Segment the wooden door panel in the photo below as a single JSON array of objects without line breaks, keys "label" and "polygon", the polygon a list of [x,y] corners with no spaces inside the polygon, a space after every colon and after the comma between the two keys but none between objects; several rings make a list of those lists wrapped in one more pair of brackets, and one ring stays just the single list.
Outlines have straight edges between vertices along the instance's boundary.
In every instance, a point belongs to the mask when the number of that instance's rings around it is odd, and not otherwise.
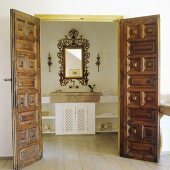
[{"label": "wooden door panel", "polygon": [[35,54],[35,49],[36,48],[35,44],[36,46],[35,42],[30,41],[21,39],[18,39],[16,42],[17,52],[27,52],[29,54]]},{"label": "wooden door panel", "polygon": [[26,165],[30,165],[31,163],[35,162],[35,161],[39,154],[38,155],[38,151],[37,144],[36,144],[32,146],[31,146],[21,149],[20,148],[19,154],[18,152],[19,158],[20,166],[23,167]]},{"label": "wooden door panel", "polygon": [[[34,77],[34,76],[37,72],[36,63],[36,59],[34,55],[31,55],[19,53],[18,55],[17,53],[17,69],[16,67],[18,75],[23,76],[28,76],[28,75],[32,76],[33,79]],[[36,85],[35,83],[34,85]]]},{"label": "wooden door panel", "polygon": [[146,106],[156,108],[157,106],[157,100],[158,96],[157,95],[157,91],[147,91],[143,90],[142,95],[142,96],[144,100],[144,107],[148,107]]},{"label": "wooden door panel", "polygon": [[[147,108],[155,109],[157,106],[157,98],[158,96],[156,91],[152,90],[153,89],[148,90],[144,89],[146,90],[139,89],[139,90],[138,90],[131,89],[127,90],[127,103],[129,107],[129,108],[138,107],[142,107],[144,110],[145,106]],[[136,86],[134,87],[138,88],[140,87]]]},{"label": "wooden door panel", "polygon": [[37,115],[36,111],[32,111],[30,112],[24,112],[18,113],[19,118],[18,125],[19,123],[18,127],[20,128],[23,127],[27,127],[33,125],[34,127],[37,123],[37,120],[36,115]]},{"label": "wooden door panel", "polygon": [[139,122],[133,122],[132,124],[132,120],[129,124],[128,122],[128,140],[135,141],[154,143],[155,139],[156,141],[155,134],[155,126],[152,126],[144,125],[143,121],[142,123],[138,121]]},{"label": "wooden door panel", "polygon": [[129,141],[128,139],[127,144],[127,149],[126,147],[128,155],[124,155],[131,158],[135,158],[134,157],[137,159],[144,160],[154,160],[155,154],[155,145],[142,142]]},{"label": "wooden door panel", "polygon": [[[19,15],[18,13],[16,20],[16,24],[15,31],[16,32],[15,36],[20,39],[29,39],[34,41],[36,39],[37,35],[36,30],[37,32],[37,23],[36,25],[35,20],[32,15],[32,18],[23,16],[23,14]],[[27,23],[26,19],[30,20]]]},{"label": "wooden door panel", "polygon": [[28,136],[27,129],[25,130],[20,131],[18,135],[19,147],[21,149],[28,144]]},{"label": "wooden door panel", "polygon": [[140,42],[138,39],[138,41],[134,41],[130,40],[132,41],[128,41],[129,50],[128,51],[128,55],[132,55],[147,54],[151,54],[156,52],[156,42],[154,40],[150,41],[145,40],[145,41]]},{"label": "wooden door panel", "polygon": [[154,88],[156,85],[156,81],[154,77],[146,76],[139,76],[141,77],[135,76],[129,76],[128,79],[128,83],[129,87],[149,87]]},{"label": "wooden door panel", "polygon": [[136,57],[132,58],[132,56],[130,59],[130,56],[128,60],[127,63],[128,61],[127,70],[129,73],[132,72],[140,73],[142,69],[141,66],[142,68],[141,58],[140,57]]},{"label": "wooden door panel", "polygon": [[143,27],[144,33],[143,31],[144,36],[142,37],[146,38],[150,38],[153,37],[157,38],[158,33],[157,35],[158,32],[157,31],[158,27],[157,26],[157,21],[156,20],[152,22],[153,21],[150,22],[149,20],[148,23],[144,24],[143,23]]},{"label": "wooden door panel", "polygon": [[135,124],[128,124],[128,134],[127,132],[128,136],[128,140],[141,140],[142,139],[141,132],[142,130],[141,125]]},{"label": "wooden door panel", "polygon": [[140,106],[141,100],[141,95],[140,91],[128,91],[127,94],[128,96],[127,101],[127,105],[128,103],[129,107],[134,107],[132,106],[136,107],[134,106]]},{"label": "wooden door panel", "polygon": [[156,134],[155,130],[156,130],[154,126],[147,126],[143,125],[142,128],[143,132],[142,135],[143,133],[142,140],[144,140],[145,141],[154,143],[156,139],[156,135],[154,134]]},{"label": "wooden door panel", "polygon": [[[157,39],[158,28],[157,26],[158,22],[156,17],[158,16],[147,16],[145,17],[141,17],[137,18],[127,19],[128,21],[127,29],[124,31],[126,31],[126,35],[128,40],[130,39],[130,40],[134,39],[137,40],[141,38],[145,39],[149,38],[150,41],[151,38],[155,38]],[[143,20],[143,23],[141,23],[141,20]],[[147,17],[147,21],[146,19]],[[145,18],[145,22],[144,20]]]},{"label": "wooden door panel", "polygon": [[14,164],[14,169],[18,170],[41,159],[42,155],[42,146],[41,117],[41,99],[40,76],[40,68],[39,37],[39,27],[40,23],[39,19],[24,13],[15,10],[11,10],[11,47],[12,81],[13,117],[13,136]]},{"label": "wooden door panel", "polygon": [[[18,101],[17,102],[18,112],[35,110],[37,109],[38,102],[38,98],[37,93],[35,89],[33,90],[27,90],[23,89],[25,90],[20,91],[22,90],[18,90],[17,97]],[[24,88],[26,87],[21,87]]]},{"label": "wooden door panel", "polygon": [[27,88],[31,87],[34,88],[34,84],[35,82],[34,77],[30,76],[31,77],[25,76],[20,76],[20,78],[18,78],[18,87],[24,88],[22,87],[29,87]]},{"label": "wooden door panel", "polygon": [[127,39],[136,39],[140,38],[140,24],[136,23],[138,24],[133,23],[133,25],[130,25],[130,23],[127,27]]},{"label": "wooden door panel", "polygon": [[34,56],[28,56],[27,61],[27,71],[33,74],[34,73],[38,72],[37,71],[35,67],[36,67],[36,60]]},{"label": "wooden door panel", "polygon": [[17,68],[19,72],[23,71],[24,72],[27,66],[26,56],[20,54],[20,55],[17,56]]},{"label": "wooden door panel", "polygon": [[127,65],[127,70],[129,75],[133,74],[134,75],[143,74],[141,75],[156,74],[157,62],[155,60],[155,55],[148,54],[150,55],[130,55],[128,56]]},{"label": "wooden door panel", "polygon": [[143,60],[143,70],[144,72],[156,74],[157,63],[156,63],[154,58],[150,57],[144,57]]},{"label": "wooden door panel", "polygon": [[121,89],[121,145],[120,151],[121,156],[151,161],[158,161],[159,157],[159,90],[159,84],[158,80],[159,76],[158,62],[159,52],[158,45],[159,35],[158,31],[159,21],[159,16],[151,16],[147,17],[143,17],[122,20],[120,23],[120,38],[121,42],[120,46],[121,52],[120,50],[121,57],[120,61],[121,65],[120,69],[121,81],[120,79]]},{"label": "wooden door panel", "polygon": [[37,128],[31,128],[33,129],[28,129],[22,130],[19,132],[18,139],[18,145],[20,149],[26,148],[27,147],[31,147],[29,146],[34,145],[36,144],[37,146],[37,139],[38,135],[37,131],[38,132]]},{"label": "wooden door panel", "polygon": [[152,122],[152,125],[155,121],[155,110],[151,109],[150,110],[148,109],[134,109],[128,108],[127,115],[128,115],[128,119],[126,119],[130,122],[133,121],[131,122],[136,122],[140,121],[138,122],[143,122],[151,124]]}]

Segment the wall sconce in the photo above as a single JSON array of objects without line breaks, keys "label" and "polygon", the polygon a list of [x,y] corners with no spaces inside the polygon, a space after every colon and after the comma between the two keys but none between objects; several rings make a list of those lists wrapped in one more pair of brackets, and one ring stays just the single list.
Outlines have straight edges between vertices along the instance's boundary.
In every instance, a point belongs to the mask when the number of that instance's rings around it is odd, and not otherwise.
[{"label": "wall sconce", "polygon": [[95,63],[98,67],[98,73],[99,71],[99,67],[101,63],[100,61],[100,57],[99,54],[98,54],[96,63]]},{"label": "wall sconce", "polygon": [[49,72],[51,72],[51,68],[52,64],[53,64],[51,60],[52,60],[50,53],[49,54],[48,59],[48,63],[47,63],[49,68]]}]

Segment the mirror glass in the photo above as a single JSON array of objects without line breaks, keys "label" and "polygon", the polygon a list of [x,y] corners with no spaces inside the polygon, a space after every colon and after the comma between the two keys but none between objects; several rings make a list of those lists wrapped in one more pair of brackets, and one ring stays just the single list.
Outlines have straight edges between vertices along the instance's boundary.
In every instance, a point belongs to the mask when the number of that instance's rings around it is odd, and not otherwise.
[{"label": "mirror glass", "polygon": [[65,77],[68,78],[82,78],[83,74],[82,73],[82,48],[65,48]]}]

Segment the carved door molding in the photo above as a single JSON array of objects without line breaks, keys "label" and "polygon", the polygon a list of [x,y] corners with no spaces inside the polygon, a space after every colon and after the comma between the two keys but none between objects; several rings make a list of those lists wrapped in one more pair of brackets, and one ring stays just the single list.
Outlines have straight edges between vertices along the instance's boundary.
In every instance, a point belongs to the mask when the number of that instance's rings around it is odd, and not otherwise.
[{"label": "carved door molding", "polygon": [[40,27],[40,23],[39,19],[29,15],[16,10],[11,9],[11,51],[12,91],[12,106],[13,128],[13,134],[14,168],[17,170],[22,168],[33,163],[42,158],[42,141],[41,122],[42,124],[41,115],[41,95],[40,72],[40,49],[39,45],[40,41],[39,33]]},{"label": "carved door molding", "polygon": [[121,156],[144,160],[157,162],[159,158],[159,152],[160,148],[159,141],[159,16],[146,16],[148,17],[143,17],[128,19],[121,20],[120,25],[120,83],[120,94],[121,100],[120,107],[121,105],[120,114],[120,152]]}]

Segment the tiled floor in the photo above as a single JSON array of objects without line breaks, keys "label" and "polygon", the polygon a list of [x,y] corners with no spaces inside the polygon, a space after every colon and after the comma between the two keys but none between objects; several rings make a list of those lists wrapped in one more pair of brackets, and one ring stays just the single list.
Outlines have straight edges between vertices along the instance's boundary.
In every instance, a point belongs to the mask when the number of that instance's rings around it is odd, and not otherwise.
[{"label": "tiled floor", "polygon": [[[96,135],[89,135],[85,136],[81,135],[74,136],[44,136],[44,158],[40,161],[24,169],[25,170],[170,170],[170,155],[165,155],[161,156],[160,163],[153,163],[119,157],[117,149],[117,134],[112,135],[106,134],[98,134]],[[12,160],[0,160],[0,170],[12,170]]]}]

